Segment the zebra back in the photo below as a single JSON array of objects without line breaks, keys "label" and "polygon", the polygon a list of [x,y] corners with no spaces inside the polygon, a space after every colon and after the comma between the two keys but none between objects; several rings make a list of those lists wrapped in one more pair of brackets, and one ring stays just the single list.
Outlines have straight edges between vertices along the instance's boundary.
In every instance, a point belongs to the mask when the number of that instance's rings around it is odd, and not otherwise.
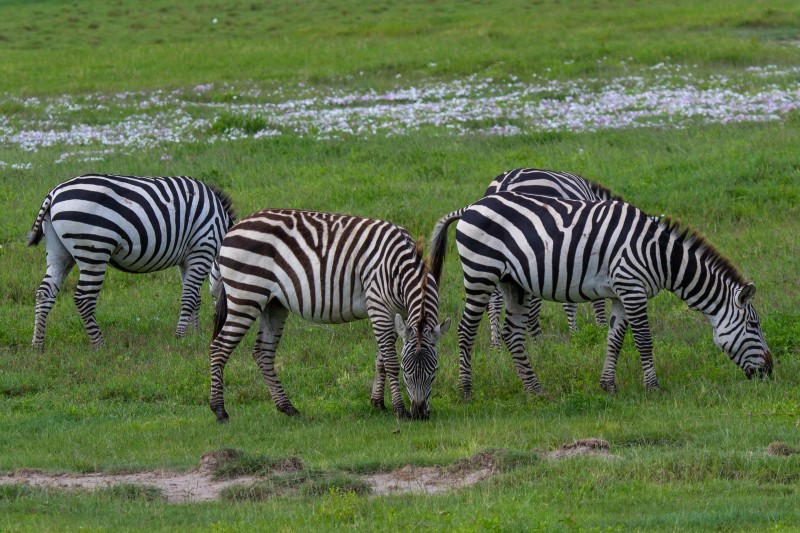
[{"label": "zebra back", "polygon": [[504,173],[496,177],[491,183],[485,192],[484,196],[507,190],[522,193],[577,200],[623,200],[620,196],[615,195],[607,188],[599,184],[572,173],[548,170],[528,168],[518,168]]}]

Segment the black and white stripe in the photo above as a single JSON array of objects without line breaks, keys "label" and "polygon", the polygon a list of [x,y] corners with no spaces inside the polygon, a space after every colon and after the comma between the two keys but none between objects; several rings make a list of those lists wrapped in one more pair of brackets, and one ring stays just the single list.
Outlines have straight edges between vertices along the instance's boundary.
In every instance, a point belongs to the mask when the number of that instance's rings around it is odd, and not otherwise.
[{"label": "black and white stripe", "polygon": [[96,302],[108,265],[130,273],[154,272],[178,265],[183,286],[180,315],[175,334],[179,337],[185,336],[190,323],[197,329],[201,286],[221,245],[222,238],[235,219],[230,198],[220,190],[189,177],[141,177],[105,174],[80,176],[55,186],[45,198],[28,237],[28,245],[38,244],[43,236],[46,240],[47,272],[36,294],[36,314],[32,346],[44,346],[46,318],[69,271],[77,264],[80,277],[73,297],[92,345],[99,346],[104,340],[95,317]]},{"label": "black and white stripe", "polygon": [[[512,191],[566,199],[600,201],[607,200],[622,200],[619,196],[612,194],[610,190],[599,184],[572,173],[532,168],[517,168],[496,176],[485,192],[484,197],[500,191]],[[493,348],[501,348],[500,324],[500,315],[503,304],[502,294],[499,289],[493,293],[487,308],[490,323],[491,343]],[[527,329],[532,337],[542,334],[539,319],[542,300],[533,296],[531,300]],[[569,331],[577,331],[577,322],[576,318],[577,304],[564,302],[563,307],[568,319]],[[605,301],[601,299],[592,302],[597,324],[606,325]]]},{"label": "black and white stripe", "polygon": [[652,360],[652,341],[647,314],[647,300],[663,289],[669,289],[693,308],[704,313],[713,326],[715,343],[748,375],[771,373],[772,359],[751,301],[756,289],[702,237],[666,219],[658,221],[625,202],[567,200],[502,191],[440,218],[432,234],[431,269],[437,282],[441,276],[449,224],[458,219],[456,239],[462,265],[466,295],[466,307],[458,329],[462,393],[468,398],[472,391],[470,359],[478,324],[495,287],[501,288],[507,307],[504,337],[526,391],[539,392],[541,388],[524,352],[524,333],[530,296],[561,302],[584,302],[606,297],[612,299],[605,364],[600,383],[605,390],[615,391],[615,364],[629,324],[640,355],[647,389],[659,388]]},{"label": "black and white stripe", "polygon": [[[430,397],[438,361],[435,343],[449,328],[449,319],[438,325],[438,288],[421,254],[421,247],[415,244],[405,229],[385,221],[345,215],[285,209],[268,209],[249,216],[234,226],[224,239],[219,258],[220,280],[211,289],[218,297],[214,336],[210,349],[211,367],[211,389],[210,406],[220,423],[228,420],[223,397],[223,371],[229,356],[255,321],[260,318],[256,343],[253,354],[278,410],[291,416],[298,413],[286,395],[274,369],[274,356],[289,312],[314,322],[340,323],[369,318],[378,344],[375,379],[371,398],[374,406],[384,408],[384,385],[388,373],[393,411],[400,417],[408,417],[398,379],[402,367],[410,400],[412,418],[428,418],[430,409]],[[404,342],[399,363],[395,346],[398,333]]]}]

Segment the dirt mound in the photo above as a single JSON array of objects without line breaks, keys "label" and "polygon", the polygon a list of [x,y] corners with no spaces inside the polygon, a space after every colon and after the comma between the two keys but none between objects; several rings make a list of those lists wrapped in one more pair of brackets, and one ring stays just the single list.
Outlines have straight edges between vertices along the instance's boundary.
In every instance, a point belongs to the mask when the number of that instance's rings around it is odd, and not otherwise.
[{"label": "dirt mound", "polygon": [[[33,486],[81,490],[92,490],[124,484],[154,486],[171,503],[198,502],[218,499],[222,490],[232,486],[251,485],[264,481],[264,477],[257,475],[237,475],[223,479],[216,478],[222,468],[243,458],[242,452],[227,449],[206,453],[200,459],[199,466],[187,472],[155,471],[110,474],[102,473],[79,474],[65,473],[50,474],[37,469],[24,468],[0,477],[0,485],[21,483]],[[551,451],[513,452],[506,450],[489,450],[480,452],[446,466],[419,467],[409,465],[394,471],[363,476],[361,478],[370,488],[373,495],[408,493],[425,493],[432,494],[472,485],[499,473],[546,458],[559,459],[582,455],[600,456],[611,459],[621,459],[609,453],[609,443],[600,439],[591,438],[578,440]],[[302,461],[294,456],[269,462],[269,472],[298,472],[304,469]],[[773,455],[789,455],[784,451],[790,447],[774,443]]]}]

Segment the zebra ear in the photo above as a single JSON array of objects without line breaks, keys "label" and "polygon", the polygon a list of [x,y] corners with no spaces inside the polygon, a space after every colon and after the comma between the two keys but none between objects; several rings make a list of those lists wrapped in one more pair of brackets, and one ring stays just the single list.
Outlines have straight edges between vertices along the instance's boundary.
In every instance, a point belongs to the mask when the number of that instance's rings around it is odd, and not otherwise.
[{"label": "zebra ear", "polygon": [[755,295],[756,289],[755,285],[752,283],[748,283],[745,287],[741,289],[736,297],[736,305],[741,308],[745,306],[753,297]]},{"label": "zebra ear", "polygon": [[411,328],[407,327],[406,323],[400,314],[396,314],[395,319],[395,328],[398,334],[403,341],[406,341],[410,334]]},{"label": "zebra ear", "polygon": [[436,327],[433,332],[434,342],[438,341],[449,329],[451,323],[450,318],[448,318]]}]

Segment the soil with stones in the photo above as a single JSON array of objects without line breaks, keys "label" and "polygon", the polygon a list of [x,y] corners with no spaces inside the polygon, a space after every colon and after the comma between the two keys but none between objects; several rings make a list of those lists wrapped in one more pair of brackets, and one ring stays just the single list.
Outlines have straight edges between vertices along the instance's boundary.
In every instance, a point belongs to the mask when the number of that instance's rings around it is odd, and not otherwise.
[{"label": "soil with stones", "polygon": [[[75,474],[69,473],[53,474],[33,469],[22,469],[0,476],[0,485],[19,484],[41,487],[86,490],[93,490],[123,484],[147,485],[159,489],[169,503],[201,502],[219,499],[221,492],[227,487],[252,485],[264,479],[257,476],[241,476],[228,479],[216,479],[214,475],[221,463],[230,458],[231,450],[205,453],[201,458],[199,466],[186,472],[162,471],[149,471],[114,474],[103,473]],[[389,472],[361,476],[362,480],[368,484],[373,495],[412,493],[437,493],[456,488],[468,486],[495,475],[501,471],[497,452],[481,452],[447,467],[426,467],[408,466]],[[609,443],[600,439],[582,439],[550,451],[535,451],[531,453],[549,459],[558,459],[581,455],[591,455],[620,460],[620,456],[609,454]],[[302,464],[296,459],[291,458],[272,467],[274,472],[302,470]]]}]

